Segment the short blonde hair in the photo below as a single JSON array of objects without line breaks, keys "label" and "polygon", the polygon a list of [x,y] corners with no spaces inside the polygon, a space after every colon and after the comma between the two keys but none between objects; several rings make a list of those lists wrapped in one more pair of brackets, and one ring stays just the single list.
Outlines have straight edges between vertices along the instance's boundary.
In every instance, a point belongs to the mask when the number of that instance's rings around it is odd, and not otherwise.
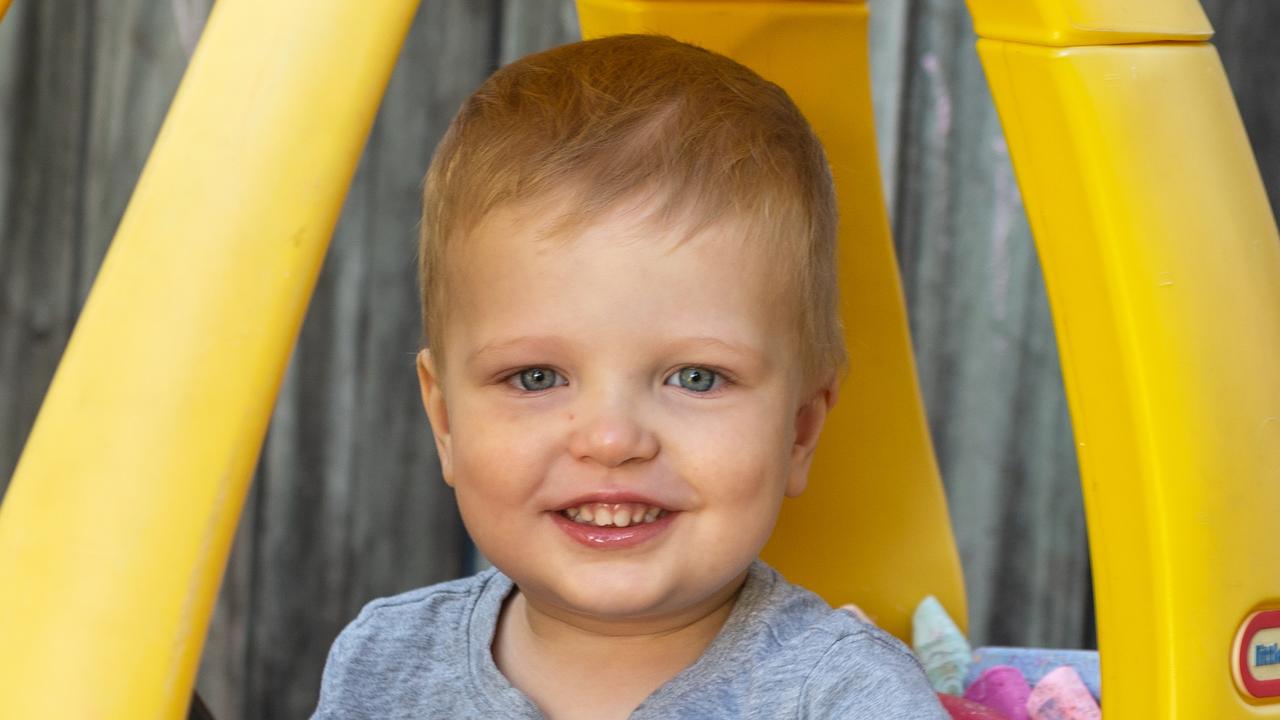
[{"label": "short blonde hair", "polygon": [[659,195],[657,220],[691,219],[692,233],[721,218],[734,215],[771,256],[772,266],[793,297],[801,364],[807,387],[843,371],[847,358],[840,319],[835,255],[837,214],[830,171],[821,144],[798,109],[781,88],[727,57],[660,35],[619,35],[561,46],[523,58],[498,70],[466,100],[436,149],[425,179],[419,269],[425,340],[437,363],[443,363],[443,338],[448,297],[447,252],[495,208],[508,204],[536,202],[568,193],[570,212],[557,220],[557,231],[580,227],[626,199],[647,191]]}]

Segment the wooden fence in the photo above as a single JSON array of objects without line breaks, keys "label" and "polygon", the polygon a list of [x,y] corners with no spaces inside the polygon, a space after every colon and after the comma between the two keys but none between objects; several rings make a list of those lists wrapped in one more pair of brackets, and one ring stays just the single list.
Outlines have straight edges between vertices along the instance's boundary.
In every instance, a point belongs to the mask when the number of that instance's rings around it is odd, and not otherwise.
[{"label": "wooden fence", "polygon": [[[447,487],[441,482],[412,367],[420,336],[413,265],[420,180],[434,144],[462,99],[498,64],[578,36],[571,0],[429,0],[413,26],[351,190],[283,389],[229,566],[204,655],[198,686],[218,718],[303,718],[312,710],[327,649],[339,629],[371,598],[464,574],[474,561]],[[1092,643],[1086,544],[1075,456],[1043,285],[1007,152],[976,55],[967,11],[958,0],[871,0],[873,73],[881,158],[924,394],[969,584],[972,636],[979,643],[1080,646]],[[0,491],[10,475],[52,373],[207,15],[212,0],[17,0],[0,29]],[[1280,69],[1280,5],[1265,0],[1213,0],[1206,4],[1273,202],[1280,191],[1280,96],[1272,91]]]}]

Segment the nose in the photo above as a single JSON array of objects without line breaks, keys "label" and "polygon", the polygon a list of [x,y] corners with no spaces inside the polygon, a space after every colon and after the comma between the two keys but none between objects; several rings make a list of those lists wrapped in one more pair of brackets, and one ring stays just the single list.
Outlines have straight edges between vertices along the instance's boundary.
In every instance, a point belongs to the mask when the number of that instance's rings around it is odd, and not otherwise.
[{"label": "nose", "polygon": [[594,462],[609,468],[617,467],[631,461],[643,461],[651,458],[657,453],[659,444],[656,434],[639,418],[634,404],[621,397],[582,405],[576,413],[569,444],[569,452],[578,460]]}]

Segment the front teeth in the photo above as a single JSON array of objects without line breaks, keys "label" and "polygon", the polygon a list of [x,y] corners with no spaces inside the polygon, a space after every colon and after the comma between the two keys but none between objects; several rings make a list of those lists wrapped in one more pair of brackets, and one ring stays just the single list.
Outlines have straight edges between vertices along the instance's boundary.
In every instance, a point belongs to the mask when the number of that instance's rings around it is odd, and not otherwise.
[{"label": "front teeth", "polygon": [[588,503],[561,511],[568,518],[582,524],[591,524],[601,527],[610,526],[624,528],[632,524],[651,523],[666,514],[666,510],[641,503]]}]

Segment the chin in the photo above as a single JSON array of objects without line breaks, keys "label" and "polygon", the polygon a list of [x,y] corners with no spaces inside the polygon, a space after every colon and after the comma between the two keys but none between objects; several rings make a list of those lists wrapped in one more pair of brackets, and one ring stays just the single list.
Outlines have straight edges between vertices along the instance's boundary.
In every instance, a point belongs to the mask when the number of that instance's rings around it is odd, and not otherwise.
[{"label": "chin", "polygon": [[576,582],[554,588],[559,601],[572,611],[602,619],[622,620],[647,616],[661,613],[663,605],[671,600],[670,595],[659,590],[632,573],[615,577],[597,575],[580,579]]},{"label": "chin", "polygon": [[564,599],[576,607],[590,607],[600,614],[611,614],[631,615],[648,610],[668,600],[667,593],[660,592],[650,583],[634,574],[624,574],[611,577],[599,575],[582,579],[571,587],[563,588]]}]

